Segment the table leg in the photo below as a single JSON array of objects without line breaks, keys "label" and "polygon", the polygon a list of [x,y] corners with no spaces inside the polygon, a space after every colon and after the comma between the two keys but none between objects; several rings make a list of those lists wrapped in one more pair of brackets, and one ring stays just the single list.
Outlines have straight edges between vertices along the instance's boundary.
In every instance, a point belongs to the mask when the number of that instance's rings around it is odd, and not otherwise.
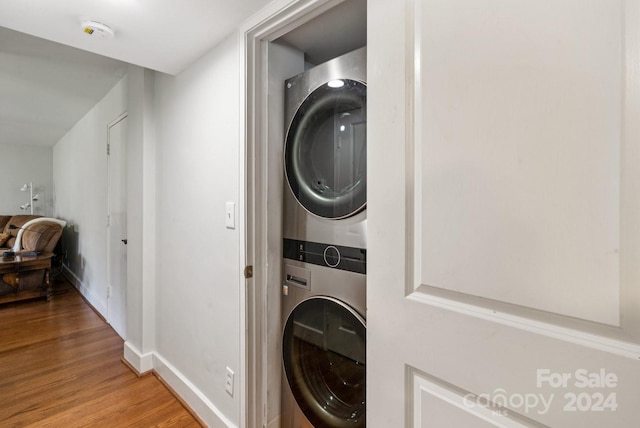
[{"label": "table leg", "polygon": [[46,292],[47,292],[46,296],[46,300],[49,302],[52,296],[52,288],[50,282],[50,271],[47,267],[47,269],[45,269],[45,276]]}]

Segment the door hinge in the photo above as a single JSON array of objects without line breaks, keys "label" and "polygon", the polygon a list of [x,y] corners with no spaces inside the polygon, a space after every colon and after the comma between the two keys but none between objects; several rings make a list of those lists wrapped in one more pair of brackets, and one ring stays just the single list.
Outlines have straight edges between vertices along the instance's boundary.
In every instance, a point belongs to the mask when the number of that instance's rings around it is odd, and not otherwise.
[{"label": "door hinge", "polygon": [[247,280],[248,279],[253,277],[253,266],[249,265],[244,268],[244,276]]},{"label": "door hinge", "polygon": [[107,151],[107,155],[110,155],[110,145],[108,142],[106,147]]}]

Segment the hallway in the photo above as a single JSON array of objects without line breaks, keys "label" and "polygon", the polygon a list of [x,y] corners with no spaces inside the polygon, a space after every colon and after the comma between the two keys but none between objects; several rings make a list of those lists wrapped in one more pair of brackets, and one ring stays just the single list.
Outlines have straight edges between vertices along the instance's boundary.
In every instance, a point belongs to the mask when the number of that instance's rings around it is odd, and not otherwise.
[{"label": "hallway", "polygon": [[173,427],[196,427],[201,426],[194,418],[154,375],[138,377],[122,362],[123,341],[89,306],[69,283],[60,276],[54,282],[54,295],[50,302],[37,300],[0,305],[0,426],[54,426],[77,427],[91,426],[110,427],[150,427],[154,426]]}]

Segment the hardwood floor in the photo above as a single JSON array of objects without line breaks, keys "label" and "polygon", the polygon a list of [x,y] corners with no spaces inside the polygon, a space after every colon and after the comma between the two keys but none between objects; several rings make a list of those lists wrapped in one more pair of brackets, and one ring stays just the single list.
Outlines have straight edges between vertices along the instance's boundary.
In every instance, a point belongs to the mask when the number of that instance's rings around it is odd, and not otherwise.
[{"label": "hardwood floor", "polygon": [[56,294],[49,303],[41,299],[0,305],[0,427],[200,427],[199,423],[154,375],[138,377],[120,360],[123,354],[123,341],[89,306],[71,285],[60,278],[54,284]]}]

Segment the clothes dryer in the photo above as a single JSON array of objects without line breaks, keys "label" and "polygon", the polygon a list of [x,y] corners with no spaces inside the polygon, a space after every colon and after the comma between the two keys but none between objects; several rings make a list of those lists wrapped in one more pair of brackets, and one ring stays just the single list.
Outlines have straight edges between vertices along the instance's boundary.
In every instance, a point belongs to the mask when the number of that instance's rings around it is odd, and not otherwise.
[{"label": "clothes dryer", "polygon": [[366,47],[319,65],[285,82],[285,114],[286,138],[284,148],[285,180],[283,237],[291,240],[325,243],[366,249],[366,188],[367,184],[366,167]]},{"label": "clothes dryer", "polygon": [[366,403],[366,77],[366,49],[362,48],[318,66],[285,82],[286,141],[284,151],[285,176],[283,232],[283,290],[282,303],[283,345],[282,428],[319,427],[364,427]]}]

